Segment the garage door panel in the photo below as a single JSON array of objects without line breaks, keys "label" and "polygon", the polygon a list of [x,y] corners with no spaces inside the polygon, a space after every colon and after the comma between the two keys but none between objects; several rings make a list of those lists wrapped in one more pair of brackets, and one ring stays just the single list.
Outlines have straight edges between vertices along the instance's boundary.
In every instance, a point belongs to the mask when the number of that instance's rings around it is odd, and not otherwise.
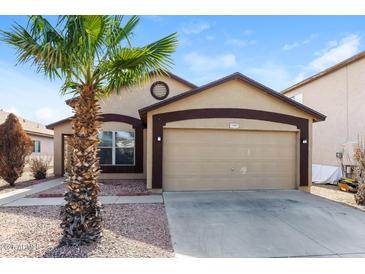
[{"label": "garage door panel", "polygon": [[[197,150],[198,144],[195,143],[191,144],[178,144],[175,146],[169,146],[169,154],[173,154],[180,153],[179,161],[184,161],[188,159],[192,160],[191,156],[194,156],[195,162],[199,162],[202,160],[214,160],[215,157],[218,160],[224,159],[228,160],[232,159],[237,160],[242,159],[242,157],[249,159],[290,159],[294,160],[296,155],[286,149],[287,145],[281,146],[267,146],[263,147],[258,145],[246,145],[242,146],[236,145],[221,146],[205,145]],[[184,146],[185,154],[180,154],[181,146]],[[227,153],[227,150],[234,151],[236,153]],[[278,150],[280,150],[281,154],[278,154]]]},{"label": "garage door panel", "polygon": [[277,188],[294,188],[296,180],[296,165],[297,161],[296,152],[296,132],[290,132],[238,131],[220,130],[184,129],[164,129],[163,158],[163,188],[168,191],[179,190],[242,189]]}]

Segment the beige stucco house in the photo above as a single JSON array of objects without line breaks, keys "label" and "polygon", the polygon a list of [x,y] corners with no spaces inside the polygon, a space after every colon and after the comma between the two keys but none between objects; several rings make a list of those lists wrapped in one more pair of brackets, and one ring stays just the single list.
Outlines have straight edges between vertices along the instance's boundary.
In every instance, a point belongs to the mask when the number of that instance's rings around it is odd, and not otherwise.
[{"label": "beige stucco house", "polygon": [[[53,155],[54,151],[53,144],[53,130],[47,129],[46,126],[40,123],[28,120],[21,117],[17,116],[23,128],[28,135],[31,139],[33,143],[32,153],[29,157],[40,157],[46,159],[50,161],[50,165],[53,165]],[[0,110],[0,124],[6,121],[7,116],[8,118],[9,113],[2,110]]]},{"label": "beige stucco house", "polygon": [[[324,115],[272,90],[241,74],[236,73],[199,87],[171,73],[161,77],[155,76],[143,86],[124,90],[118,95],[113,95],[101,102],[102,118],[100,153],[101,178],[130,179],[145,179],[149,189],[161,189],[165,191],[226,190],[245,189],[308,188],[311,184],[312,124],[324,120]],[[54,152],[55,158],[54,169],[56,175],[63,175],[67,168],[67,138],[72,132],[70,118],[46,126],[54,131],[55,141]]]},{"label": "beige stucco house", "polygon": [[363,134],[365,127],[364,116],[365,118],[365,51],[319,73],[284,90],[282,94],[319,111],[327,116],[326,122],[313,124],[313,163],[318,165],[329,166],[339,166],[339,161],[336,157],[336,153],[342,151],[344,143],[353,142],[357,142],[358,136]]}]

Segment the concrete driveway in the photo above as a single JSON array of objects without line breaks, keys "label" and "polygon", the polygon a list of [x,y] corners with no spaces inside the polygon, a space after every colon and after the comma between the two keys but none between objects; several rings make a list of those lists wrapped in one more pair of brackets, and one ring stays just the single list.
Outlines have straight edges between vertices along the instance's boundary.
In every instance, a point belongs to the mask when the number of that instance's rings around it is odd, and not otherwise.
[{"label": "concrete driveway", "polygon": [[177,257],[187,256],[192,257],[332,257],[365,257],[365,212],[306,193],[295,190],[272,190],[268,191],[203,192],[168,192],[163,194],[165,203],[172,240]]}]

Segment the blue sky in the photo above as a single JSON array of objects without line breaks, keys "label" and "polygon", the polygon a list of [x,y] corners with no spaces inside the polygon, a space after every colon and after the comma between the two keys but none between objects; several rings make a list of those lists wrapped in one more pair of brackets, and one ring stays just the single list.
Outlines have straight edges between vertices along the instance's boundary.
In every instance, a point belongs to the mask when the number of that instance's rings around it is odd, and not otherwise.
[{"label": "blue sky", "polygon": [[[176,74],[198,85],[206,83],[234,72],[238,71],[278,91],[283,89],[347,58],[365,49],[364,35],[365,16],[142,16],[141,21],[136,30],[133,44],[137,46],[153,41],[173,32],[179,32],[179,46],[173,57],[175,65],[172,71]],[[34,68],[27,65],[16,65],[15,49],[10,46],[0,42],[0,109],[14,112],[26,118],[47,124],[71,115],[70,108],[63,103],[66,98],[59,94],[60,80],[52,82],[42,75],[36,73]],[[0,29],[8,30],[13,22],[26,23],[28,18],[21,16],[0,16]]]}]

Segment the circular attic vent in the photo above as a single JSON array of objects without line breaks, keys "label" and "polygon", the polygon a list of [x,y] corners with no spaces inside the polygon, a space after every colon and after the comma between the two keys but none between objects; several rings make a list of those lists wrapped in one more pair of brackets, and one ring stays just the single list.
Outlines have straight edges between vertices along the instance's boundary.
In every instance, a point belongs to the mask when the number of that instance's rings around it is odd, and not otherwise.
[{"label": "circular attic vent", "polygon": [[166,98],[169,94],[169,89],[168,85],[165,82],[159,81],[153,83],[150,89],[151,93],[151,94],[154,98],[158,100],[162,100]]}]

